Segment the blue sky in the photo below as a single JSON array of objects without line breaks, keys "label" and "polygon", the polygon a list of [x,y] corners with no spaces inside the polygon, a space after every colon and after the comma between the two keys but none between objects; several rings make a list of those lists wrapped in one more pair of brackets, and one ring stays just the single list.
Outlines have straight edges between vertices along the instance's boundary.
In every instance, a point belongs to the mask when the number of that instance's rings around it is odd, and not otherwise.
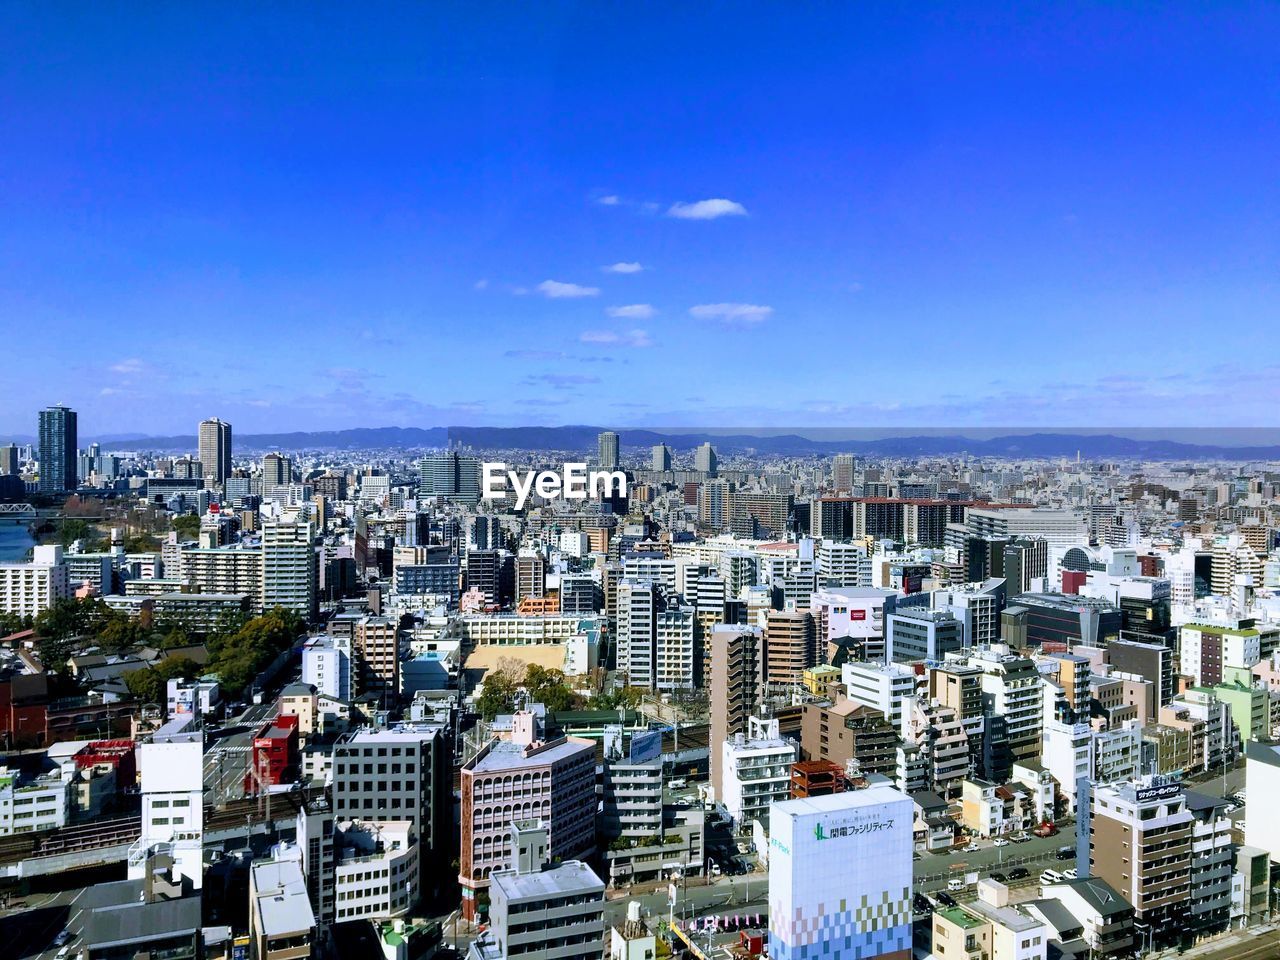
[{"label": "blue sky", "polygon": [[1280,7],[1250,4],[997,6],[710,4],[674,13],[665,4],[461,5],[232,7],[11,4],[0,10],[0,314],[6,334],[0,432],[33,433],[36,408],[57,401],[79,408],[83,434],[192,432],[198,419],[218,414],[242,432],[386,425],[581,423],[666,426],[1274,425],[1280,382]]}]

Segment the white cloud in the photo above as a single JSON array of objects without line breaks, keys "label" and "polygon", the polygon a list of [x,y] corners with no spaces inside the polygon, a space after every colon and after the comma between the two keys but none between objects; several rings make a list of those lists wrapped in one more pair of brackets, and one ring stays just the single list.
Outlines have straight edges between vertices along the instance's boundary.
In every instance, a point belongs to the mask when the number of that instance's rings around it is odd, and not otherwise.
[{"label": "white cloud", "polygon": [[689,309],[690,315],[699,320],[717,321],[729,325],[753,326],[762,323],[774,312],[771,306],[742,303],[718,303],[697,305]]},{"label": "white cloud", "polygon": [[643,348],[652,347],[654,343],[647,331],[637,329],[621,333],[610,331],[586,331],[580,335],[580,341],[586,343],[626,347]]},{"label": "white cloud", "polygon": [[602,268],[605,272],[617,274],[634,274],[639,273],[645,268],[638,262],[618,262]]},{"label": "white cloud", "polygon": [[489,283],[488,279],[483,278],[476,281],[473,285],[473,289],[477,291],[483,291],[488,287]]},{"label": "white cloud", "polygon": [[137,358],[130,358],[117,362],[109,367],[109,371],[123,375],[133,375],[143,372],[144,366],[143,361]]},{"label": "white cloud", "polygon": [[714,219],[724,216],[745,216],[748,212],[743,205],[734,201],[722,198],[712,198],[689,203],[677,202],[668,209],[667,215],[675,218],[705,220]]},{"label": "white cloud", "polygon": [[605,312],[609,317],[617,319],[648,319],[654,316],[657,312],[651,304],[631,304],[627,305],[608,307]]},{"label": "white cloud", "polygon": [[584,286],[573,283],[568,283],[552,280],[546,280],[538,285],[537,289],[545,296],[552,299],[567,298],[577,298],[597,296],[600,292],[600,288]]},{"label": "white cloud", "polygon": [[597,203],[606,206],[615,206],[619,205],[621,201],[619,195],[606,195],[598,198]]}]

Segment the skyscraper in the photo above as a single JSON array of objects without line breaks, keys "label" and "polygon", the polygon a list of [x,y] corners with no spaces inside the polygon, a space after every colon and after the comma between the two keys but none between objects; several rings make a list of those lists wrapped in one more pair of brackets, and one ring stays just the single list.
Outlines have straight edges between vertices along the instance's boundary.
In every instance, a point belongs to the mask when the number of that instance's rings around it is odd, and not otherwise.
[{"label": "skyscraper", "polygon": [[0,475],[11,475],[15,476],[19,474],[19,466],[20,460],[18,446],[11,444],[0,447]]},{"label": "skyscraper", "polygon": [[665,472],[671,470],[672,464],[671,449],[664,444],[659,444],[652,447],[652,462],[651,467],[653,471]]},{"label": "skyscraper", "polygon": [[852,492],[855,467],[855,456],[848,454],[839,454],[834,457],[833,466],[833,487],[836,491],[845,492]]},{"label": "skyscraper", "polygon": [[423,457],[419,462],[419,495],[424,497],[441,496],[468,505],[477,505],[481,498],[481,462],[478,458],[463,456],[453,450]]},{"label": "skyscraper", "polygon": [[[263,458],[262,463],[263,474],[262,483],[262,489],[264,496],[269,494],[275,487],[292,483],[292,459],[277,453],[270,453]],[[206,476],[208,469],[206,461]]]},{"label": "skyscraper", "polygon": [[39,418],[40,467],[38,488],[41,493],[58,493],[75,489],[77,485],[77,413],[61,404],[40,411]]},{"label": "skyscraper", "polygon": [[717,470],[717,455],[710,442],[705,442],[696,449],[695,456],[695,470],[703,473],[710,477],[715,477]]},{"label": "skyscraper", "polygon": [[222,485],[231,473],[232,443],[232,430],[231,425],[215,417],[200,422],[198,437],[198,457],[203,466],[203,475],[207,485]]},{"label": "skyscraper", "polygon": [[598,464],[603,469],[617,469],[620,459],[620,441],[617,433],[610,431],[603,431],[598,436]]}]

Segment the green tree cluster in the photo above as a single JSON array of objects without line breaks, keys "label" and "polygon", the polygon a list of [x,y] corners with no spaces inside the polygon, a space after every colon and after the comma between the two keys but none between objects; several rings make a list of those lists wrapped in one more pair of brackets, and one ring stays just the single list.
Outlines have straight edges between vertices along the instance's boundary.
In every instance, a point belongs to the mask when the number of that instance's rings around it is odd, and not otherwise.
[{"label": "green tree cluster", "polygon": [[200,516],[193,514],[183,514],[173,517],[173,529],[178,532],[180,539],[187,540],[197,539],[200,528]]},{"label": "green tree cluster", "polygon": [[491,721],[499,714],[511,712],[514,708],[517,694],[522,690],[526,693],[528,702],[542,703],[549,712],[572,710],[581,707],[582,698],[568,686],[562,671],[531,664],[526,667],[522,677],[508,665],[500,664],[485,675],[483,692],[476,702],[476,709],[484,720]]}]

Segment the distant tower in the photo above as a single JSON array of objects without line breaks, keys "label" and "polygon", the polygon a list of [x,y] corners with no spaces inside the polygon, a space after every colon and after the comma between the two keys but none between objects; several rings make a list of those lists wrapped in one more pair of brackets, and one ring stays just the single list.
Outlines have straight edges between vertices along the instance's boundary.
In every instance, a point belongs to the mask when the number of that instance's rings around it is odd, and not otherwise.
[{"label": "distant tower", "polygon": [[269,453],[262,459],[262,488],[264,496],[269,494],[271,490],[278,486],[286,485],[292,482],[292,459],[277,453]]},{"label": "distant tower", "polygon": [[620,458],[620,444],[618,434],[612,431],[603,431],[598,436],[598,464],[603,469],[615,469],[619,466]]},{"label": "distant tower", "polygon": [[206,484],[223,485],[231,472],[232,448],[232,430],[231,425],[215,417],[202,421],[199,426],[198,445],[198,457],[203,467],[203,474]]},{"label": "distant tower", "polygon": [[717,472],[717,455],[710,442],[705,442],[695,451],[695,470],[703,473],[710,477],[715,477]]},{"label": "distant tower", "polygon": [[852,492],[855,466],[855,456],[847,454],[841,454],[834,457],[833,466],[833,488],[837,491]]},{"label": "distant tower", "polygon": [[61,405],[55,405],[39,412],[39,492],[44,493],[58,493],[76,489],[78,482],[77,442],[77,412]]},{"label": "distant tower", "polygon": [[652,447],[652,470],[658,472],[663,472],[670,471],[672,467],[672,457],[670,448],[663,444],[659,444]]}]

